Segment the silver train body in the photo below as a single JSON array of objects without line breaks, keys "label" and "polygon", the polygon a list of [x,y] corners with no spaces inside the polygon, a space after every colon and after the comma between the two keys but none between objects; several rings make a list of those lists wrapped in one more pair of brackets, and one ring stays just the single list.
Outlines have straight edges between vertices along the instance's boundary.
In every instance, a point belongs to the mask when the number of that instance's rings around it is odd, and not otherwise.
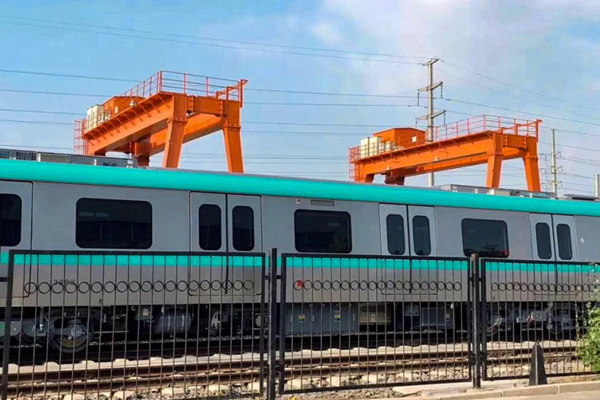
[{"label": "silver train body", "polygon": [[[511,259],[540,261],[536,239],[536,224],[541,221],[550,225],[552,233],[551,261],[600,261],[600,217],[579,215],[555,215],[530,212],[372,202],[264,195],[250,195],[195,191],[31,181],[1,180],[0,194],[15,194],[21,199],[21,238],[18,244],[1,248],[3,254],[11,250],[60,251],[82,251],[76,240],[76,209],[80,199],[103,199],[146,202],[152,206],[151,244],[146,249],[118,249],[152,253],[169,252],[208,253],[199,244],[199,210],[204,204],[220,207],[220,237],[210,251],[231,254],[265,253],[274,247],[281,253],[299,253],[295,238],[295,212],[308,210],[342,212],[350,216],[351,247],[347,255],[395,256],[390,251],[386,221],[389,215],[402,216],[404,256],[418,258],[466,258],[461,227],[465,219],[504,221],[506,227]],[[71,311],[77,308],[100,323],[108,319],[125,321],[124,315],[142,325],[151,319],[152,331],[147,334],[176,335],[191,330],[192,322],[201,313],[209,328],[218,329],[224,322],[245,319],[235,313],[245,304],[258,304],[261,300],[256,284],[261,278],[260,268],[223,269],[211,281],[237,280],[250,283],[233,297],[205,296],[194,297],[169,294],[160,300],[161,307],[155,305],[152,293],[134,294],[116,291],[113,296],[51,296],[18,291],[28,283],[40,284],[56,280],[71,279],[70,271],[58,266],[51,269],[29,265],[29,271],[15,270],[13,300],[13,309],[26,314],[14,316],[11,326],[11,336],[45,337],[49,329],[38,322],[52,324],[52,318],[79,318]],[[291,292],[286,299],[286,331],[292,332],[295,321],[305,318],[307,308],[313,307],[311,322],[304,325],[303,334],[337,333],[340,318],[355,321],[347,330],[378,326],[397,331],[420,329],[457,330],[457,314],[466,312],[463,305],[467,299],[467,274],[459,273],[453,280],[461,285],[451,296],[422,288],[397,297],[384,288],[369,288],[366,293],[343,294],[335,290],[320,290],[307,300],[300,291]],[[575,294],[551,305],[530,294],[514,292],[495,298],[498,306],[489,310],[491,324],[522,323],[533,319],[548,325],[559,315],[563,318],[562,329],[571,329],[574,304],[581,304],[584,299]],[[137,281],[167,279],[167,275],[155,276],[150,268],[136,267],[124,272],[117,267],[108,265],[101,269],[93,266],[78,268],[78,280],[121,282],[135,277]],[[356,280],[355,274],[368,281],[440,281],[447,278],[429,270],[411,270],[409,276],[373,276],[371,271],[342,270],[337,277],[329,276],[329,280]],[[241,206],[251,209],[253,217],[253,242],[245,244],[243,251],[234,249],[232,227],[234,209]],[[426,217],[429,222],[429,252],[415,251],[414,217]],[[558,246],[556,230],[560,224],[570,228],[570,258],[562,260]],[[291,285],[315,275],[311,268],[296,268],[288,276]],[[38,318],[47,302],[64,311],[60,316]],[[175,281],[195,279],[184,269],[175,268],[161,274],[171,274]],[[247,318],[252,328],[264,321],[256,306]],[[6,283],[0,283],[0,308],[5,308],[7,288]],[[99,303],[114,314],[107,317],[99,307]],[[3,263],[0,277],[6,277],[7,265]],[[113,324],[116,330],[128,329],[124,324]],[[226,308],[213,307],[209,314],[208,307],[228,303]],[[403,307],[388,307],[396,301],[402,302]],[[301,309],[292,305],[300,301],[306,305]],[[548,273],[547,283],[558,279]],[[186,307],[187,301],[193,301],[193,307]],[[210,292],[214,288],[196,289]],[[132,311],[130,304],[140,305]],[[91,250],[115,250],[96,248]]]}]

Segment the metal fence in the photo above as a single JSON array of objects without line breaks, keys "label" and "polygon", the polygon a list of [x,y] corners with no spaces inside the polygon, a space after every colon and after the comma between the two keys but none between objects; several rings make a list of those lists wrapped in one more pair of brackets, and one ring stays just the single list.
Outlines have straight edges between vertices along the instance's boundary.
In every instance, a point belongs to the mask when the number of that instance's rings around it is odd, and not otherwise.
[{"label": "metal fence", "polygon": [[421,258],[374,256],[324,256],[320,254],[281,254],[281,276],[280,325],[281,335],[279,361],[282,366],[278,388],[280,393],[285,393],[442,382],[466,381],[470,379],[468,333],[470,329],[467,313],[469,306],[469,260],[449,258]]},{"label": "metal fence", "polygon": [[12,251],[9,256],[6,303],[1,305],[3,326],[2,399],[74,399],[130,399],[157,396],[164,398],[263,397],[271,399],[283,394],[474,380],[475,387],[488,380],[528,376],[531,349],[535,343],[542,345],[547,375],[570,375],[590,372],[577,355],[585,334],[587,311],[596,305],[600,268],[594,264],[483,259],[359,255],[279,254],[274,249],[268,258],[264,253],[200,253]]},{"label": "metal fence", "polygon": [[482,259],[480,270],[483,278],[481,300],[483,315],[482,327],[486,329],[484,349],[486,353],[483,366],[483,378],[488,380],[529,376],[530,371],[528,362],[533,345],[538,342],[543,349],[546,374],[552,376],[582,374],[592,372],[580,360],[577,353],[586,332],[586,315],[589,308],[595,306],[599,285],[600,267],[593,263],[552,262]]},{"label": "metal fence", "polygon": [[11,336],[10,345],[5,344],[3,368],[3,399],[61,398],[65,395],[87,398],[122,398],[151,395],[159,392],[162,396],[186,398],[261,394],[264,371],[264,293],[262,289],[265,261],[264,254],[232,254],[65,252],[11,252],[9,268],[9,292],[6,307],[5,336]]}]

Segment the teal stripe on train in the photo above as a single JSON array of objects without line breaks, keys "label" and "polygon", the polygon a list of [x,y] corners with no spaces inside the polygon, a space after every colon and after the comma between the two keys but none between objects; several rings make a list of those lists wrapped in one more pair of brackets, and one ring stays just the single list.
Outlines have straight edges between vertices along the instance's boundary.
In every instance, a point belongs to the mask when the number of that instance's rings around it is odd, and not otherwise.
[{"label": "teal stripe on train", "polygon": [[[221,267],[228,265],[235,268],[262,268],[262,257],[238,255],[233,256],[215,255],[75,255],[20,254],[16,253],[15,258],[15,265],[62,266],[76,267],[78,265],[100,267],[104,266],[135,267]],[[289,268],[330,269],[366,269],[425,270],[453,270],[464,271],[468,269],[469,261],[465,260],[400,259],[377,258],[378,256],[359,258],[321,257],[287,256],[287,264]],[[508,260],[504,261],[487,261],[486,270],[491,273],[502,271],[507,272],[515,271],[537,273],[578,273],[585,274],[596,273],[600,274],[600,265],[592,264],[560,264],[533,262],[515,262]],[[9,252],[1,252],[0,257],[1,264],[9,264]],[[269,257],[265,257],[265,267],[269,267]],[[281,257],[278,257],[278,265],[281,265]]]},{"label": "teal stripe on train", "polygon": [[500,261],[486,262],[486,270],[493,273],[498,271],[507,272],[513,271],[526,272],[555,273],[553,272],[564,273],[600,273],[600,265],[590,264],[562,264],[531,262],[513,262],[509,260],[505,261]]},{"label": "teal stripe on train", "polygon": [[406,270],[410,269],[417,270],[467,270],[468,266],[468,260],[434,260],[425,258],[409,260],[407,259],[398,259],[378,258],[375,256],[371,258],[348,258],[288,256],[286,262],[288,267],[295,268],[330,269],[395,269]]},{"label": "teal stripe on train", "polygon": [[58,254],[50,255],[45,254],[35,255],[15,254],[14,262],[15,266],[27,265],[49,267],[54,266],[58,267],[62,266],[75,267],[79,266],[84,267],[98,267],[107,266],[130,267],[223,267],[228,265],[235,268],[254,268],[262,266],[262,258],[255,256],[227,256],[193,255],[189,256],[185,255],[62,255]]}]

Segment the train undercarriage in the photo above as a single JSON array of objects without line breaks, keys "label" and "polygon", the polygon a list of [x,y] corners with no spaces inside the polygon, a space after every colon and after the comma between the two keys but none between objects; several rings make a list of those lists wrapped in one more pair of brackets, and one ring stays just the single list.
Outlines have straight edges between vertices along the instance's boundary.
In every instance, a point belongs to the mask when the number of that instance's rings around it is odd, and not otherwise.
[{"label": "train undercarriage", "polygon": [[[121,340],[147,339],[168,341],[179,338],[190,340],[216,340],[235,337],[256,337],[267,334],[268,318],[264,309],[258,304],[216,305],[142,306],[93,308],[89,307],[53,309],[43,308],[21,310],[20,314],[13,313],[9,329],[12,343],[22,345],[47,345],[55,351],[68,354],[80,352],[93,343]],[[358,335],[365,333],[404,335],[443,334],[460,340],[461,333],[467,333],[471,328],[469,321],[471,311],[466,303],[352,303],[342,304],[320,303],[286,304],[284,310],[279,312],[286,336],[315,336]],[[516,339],[531,332],[545,332],[552,337],[565,337],[584,325],[584,308],[582,304],[572,303],[548,303],[542,304],[520,303],[488,303],[486,314],[487,333],[489,337],[502,337],[506,339]],[[5,341],[4,329],[0,329],[0,345]]]}]

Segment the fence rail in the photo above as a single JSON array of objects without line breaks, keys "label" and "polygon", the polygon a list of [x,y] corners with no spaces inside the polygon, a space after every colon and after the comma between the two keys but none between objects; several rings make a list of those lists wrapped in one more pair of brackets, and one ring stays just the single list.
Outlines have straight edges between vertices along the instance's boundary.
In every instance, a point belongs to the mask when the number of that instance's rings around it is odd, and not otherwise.
[{"label": "fence rail", "polygon": [[591,372],[578,356],[587,328],[587,314],[596,304],[596,294],[600,288],[600,267],[594,264],[468,258],[278,253],[270,253],[103,252],[11,251],[9,257],[6,299],[0,294],[3,333],[2,399],[51,398],[80,395],[90,398],[123,398],[158,392],[168,397],[198,398],[254,396],[271,399],[284,394],[473,380],[475,388],[486,380],[528,376],[531,348],[537,343],[543,348],[546,373],[551,376],[582,374]]}]

